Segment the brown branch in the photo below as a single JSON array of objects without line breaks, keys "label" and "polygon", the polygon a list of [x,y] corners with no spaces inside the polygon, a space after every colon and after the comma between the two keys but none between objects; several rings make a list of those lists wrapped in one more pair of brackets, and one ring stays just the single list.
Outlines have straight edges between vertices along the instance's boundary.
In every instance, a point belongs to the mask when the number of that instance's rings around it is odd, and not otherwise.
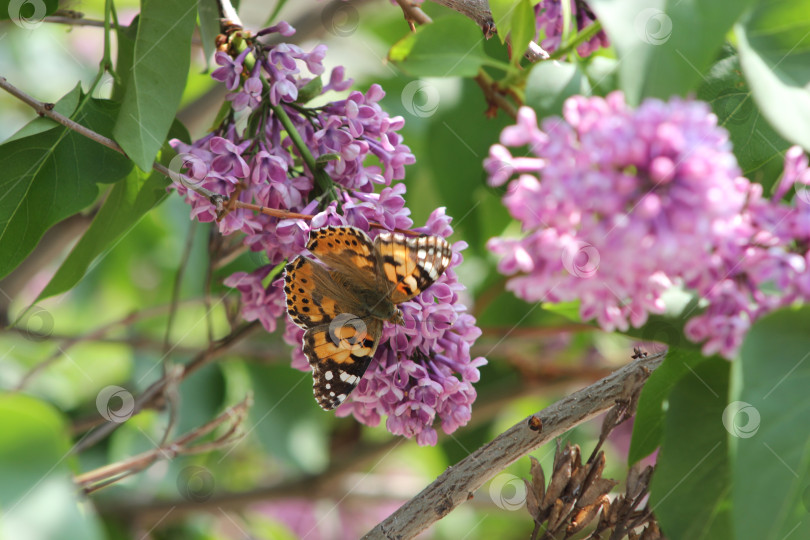
[{"label": "brown branch", "polygon": [[[6,78],[0,76],[0,87],[32,108],[41,117],[46,117],[102,145],[126,156],[125,152],[115,141],[92,130],[53,110],[53,104],[41,102],[30,96],[9,83]],[[168,168],[155,161],[153,169],[178,182],[190,189],[214,201],[223,200],[222,196],[199,186],[190,181],[186,176],[176,172],[170,172]]]},{"label": "brown branch", "polygon": [[14,390],[21,390],[36,376],[62,357],[72,347],[80,343],[88,341],[105,341],[101,339],[111,330],[120,326],[130,326],[139,320],[162,314],[169,306],[158,306],[131,313],[123,318],[104,325],[86,334],[71,336],[62,336],[50,334],[40,334],[15,327],[11,327],[5,330],[12,332],[16,332],[35,340],[48,340],[61,341],[61,344],[53,354],[41,362],[33,366],[21,379]]},{"label": "brown branch", "polygon": [[[316,216],[305,214],[300,214],[253,204],[251,203],[246,203],[236,200],[233,205],[233,208],[237,209],[241,208],[250,210],[274,217],[285,219],[296,219],[311,220]],[[419,236],[421,233],[411,230],[397,228],[393,230],[409,236]],[[369,226],[375,228],[388,230],[385,226],[377,222],[369,221]]]},{"label": "brown branch", "polygon": [[311,499],[333,496],[338,492],[343,493],[339,480],[349,472],[356,471],[373,464],[404,442],[403,438],[397,437],[381,443],[356,445],[335,459],[329,468],[321,473],[288,480],[242,492],[223,492],[214,494],[205,501],[191,501],[181,498],[168,500],[134,501],[130,500],[106,501],[99,505],[99,511],[105,515],[112,515],[129,520],[134,519],[148,523],[161,519],[165,514],[168,508],[172,508],[172,519],[178,519],[190,512],[216,512],[242,509],[252,503],[276,499],[288,499],[292,497],[306,497]]},{"label": "brown branch", "polygon": [[[252,403],[252,398],[249,394],[240,402],[224,411],[214,419],[167,444],[163,444],[151,450],[121,461],[101,467],[75,477],[74,481],[87,494],[118,481],[126,477],[144,470],[160,459],[172,459],[177,456],[207,452],[233,443],[241,439],[241,435],[237,434],[237,429],[246,417],[248,409]],[[225,433],[208,443],[192,444],[232,419],[232,423]]]},{"label": "brown branch", "polygon": [[491,37],[496,32],[493,18],[489,6],[488,0],[432,0],[436,3],[442,5],[460,13],[474,21],[480,27],[487,38]]},{"label": "brown branch", "polygon": [[[630,399],[643,384],[651,372],[663,361],[664,353],[637,359],[609,376],[564,398],[525,420],[520,422],[446,471],[420,493],[371,530],[364,538],[377,539],[411,538],[423,531],[466,500],[487,481],[513,462],[557,436],[612,407],[618,399]],[[530,429],[528,420],[537,417],[542,423],[541,433]]]},{"label": "brown branch", "polygon": [[517,119],[517,110],[513,104],[507,100],[497,87],[497,83],[482,71],[479,72],[474,79],[482,90],[489,106],[487,113],[487,117],[494,117],[497,112],[497,108],[501,109],[513,119]]},{"label": "brown branch", "polygon": [[432,20],[418,5],[414,4],[412,0],[396,0],[402,10],[406,21],[411,25],[412,31],[415,24],[428,24],[432,22]]},{"label": "brown branch", "polygon": [[[214,359],[225,353],[233,343],[244,338],[261,325],[258,321],[254,321],[239,328],[206,350],[201,352],[190,362],[182,366],[176,366],[182,370],[171,381],[178,383]],[[168,377],[163,377],[151,385],[135,399],[131,416],[133,416],[152,405],[158,397],[162,395],[169,383]],[[72,449],[72,453],[78,453],[92,446],[107,436],[123,423],[108,421],[99,426],[95,431],[90,433],[76,444]]]}]

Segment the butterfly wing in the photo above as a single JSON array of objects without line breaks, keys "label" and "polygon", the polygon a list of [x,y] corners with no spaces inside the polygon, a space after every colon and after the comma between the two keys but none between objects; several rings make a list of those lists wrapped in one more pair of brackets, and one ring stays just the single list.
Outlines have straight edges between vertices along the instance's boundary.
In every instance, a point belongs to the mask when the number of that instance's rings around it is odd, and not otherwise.
[{"label": "butterfly wing", "polygon": [[439,236],[408,237],[400,233],[382,232],[376,238],[374,244],[378,254],[381,271],[378,279],[382,281],[381,286],[390,291],[392,303],[398,304],[411,299],[423,291],[442,275],[451,261],[452,251],[447,241]]},{"label": "butterfly wing", "polygon": [[316,326],[330,323],[341,313],[352,311],[349,306],[341,305],[352,302],[341,301],[340,290],[335,290],[336,286],[328,271],[320,265],[306,258],[299,256],[286,266],[285,285],[284,289],[286,294],[287,311],[293,322],[301,328],[308,329]]},{"label": "butterfly wing", "polygon": [[347,314],[341,314],[329,324],[313,327],[305,332],[303,340],[303,349],[313,369],[313,389],[316,400],[323,409],[330,410],[341,404],[361,380],[373,357],[379,342],[383,326],[379,319],[357,317]]},{"label": "butterfly wing", "polygon": [[330,410],[342,403],[359,382],[372,359],[382,334],[382,320],[354,315],[364,313],[363,307],[342,282],[345,276],[329,271],[318,263],[303,257],[299,257],[286,266],[285,287],[288,314],[296,325],[305,329],[303,341],[303,350],[313,370],[315,399],[323,409]]},{"label": "butterfly wing", "polygon": [[362,230],[349,226],[328,226],[310,231],[307,249],[329,267],[348,277],[355,283],[372,285],[377,283],[377,259],[374,245],[368,236]]}]

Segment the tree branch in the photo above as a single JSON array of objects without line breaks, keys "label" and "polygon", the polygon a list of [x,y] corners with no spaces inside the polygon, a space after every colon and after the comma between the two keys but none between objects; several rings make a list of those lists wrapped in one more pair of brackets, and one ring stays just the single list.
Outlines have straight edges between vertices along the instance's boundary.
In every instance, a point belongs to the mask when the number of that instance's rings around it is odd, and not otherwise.
[{"label": "tree branch", "polygon": [[[208,349],[199,353],[193,360],[183,366],[177,366],[180,370],[177,376],[172,378],[173,382],[179,383],[191,374],[212,360],[225,353],[233,343],[245,337],[261,326],[257,320],[240,327]],[[135,415],[151,405],[157,397],[162,395],[170,381],[168,377],[162,377],[151,385],[135,399],[131,416]],[[104,438],[122,424],[112,421],[107,421],[78,442],[73,448],[73,453],[76,454],[92,446]]]},{"label": "tree branch", "polygon": [[[652,356],[640,358],[601,380],[564,398],[514,426],[446,471],[420,493],[367,533],[364,539],[401,539],[414,537],[464,502],[479,488],[507,466],[557,436],[612,407],[617,400],[630,399],[644,383],[651,372],[663,362],[665,352]],[[536,427],[538,418],[543,424],[539,432],[528,427],[531,421]]]},{"label": "tree branch", "polygon": [[436,3],[454,10],[471,19],[480,27],[487,38],[491,37],[496,32],[494,21],[489,6],[488,0],[432,0]]},{"label": "tree branch", "polygon": [[[107,465],[77,476],[74,481],[87,494],[118,481],[126,477],[144,470],[160,459],[172,459],[179,455],[186,455],[209,452],[215,449],[229,445],[241,439],[243,434],[236,432],[246,417],[248,410],[252,403],[252,396],[248,395],[242,401],[220,413],[216,418],[178,438],[170,444],[165,443],[151,450],[113,464]],[[230,427],[213,441],[205,443],[198,441],[230,420]]]}]

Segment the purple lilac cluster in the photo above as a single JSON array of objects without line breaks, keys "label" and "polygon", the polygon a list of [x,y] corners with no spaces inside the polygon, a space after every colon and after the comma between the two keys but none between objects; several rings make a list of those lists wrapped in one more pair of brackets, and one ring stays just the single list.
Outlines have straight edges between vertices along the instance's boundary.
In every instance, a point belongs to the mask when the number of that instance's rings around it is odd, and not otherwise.
[{"label": "purple lilac cluster", "polygon": [[[563,31],[563,17],[561,0],[542,0],[535,7],[536,26],[538,35],[542,32],[545,37],[540,45],[550,53],[559,48]],[[572,15],[575,19],[577,32],[596,22],[596,17],[584,1],[580,0],[570,0]],[[605,32],[601,29],[589,40],[577,46],[577,52],[584,57],[588,56],[598,49],[610,46]]]},{"label": "purple lilac cluster", "polygon": [[[272,209],[314,216],[311,220],[273,217],[241,208],[233,209],[217,222],[217,208],[203,195],[178,183],[173,185],[192,207],[191,217],[203,222],[216,222],[222,234],[242,233],[244,243],[251,251],[265,253],[269,262],[251,273],[239,272],[227,277],[225,284],[241,291],[243,319],[258,320],[269,333],[275,330],[281,317],[287,322],[284,337],[293,347],[293,367],[307,371],[311,369],[301,350],[303,331],[288,320],[280,264],[304,253],[310,229],[331,225],[352,225],[375,237],[373,222],[389,230],[411,228],[410,210],[405,206],[405,184],[392,182],[405,178],[405,166],[414,162],[414,157],[398,132],[404,124],[402,117],[391,117],[378,105],[385,93],[379,85],[372,85],[367,92],[351,91],[345,99],[310,108],[303,96],[315,88],[320,93],[349,90],[351,83],[340,66],[332,71],[327,84],[317,85],[327,47],[319,45],[308,53],[293,44],[265,45],[254,39],[239,53],[216,53],[217,70],[211,75],[226,86],[232,111],[215,131],[189,145],[176,140],[171,142],[182,158],[186,175],[199,186],[226,197]],[[476,393],[471,384],[479,379],[478,367],[486,361],[470,358],[470,346],[481,332],[457,297],[463,287],[451,270],[420,296],[402,306],[405,327],[386,327],[375,360],[358,387],[337,412],[342,415],[354,414],[359,421],[376,426],[385,414],[390,432],[416,438],[419,444],[435,444],[438,436],[433,426],[437,417],[447,434],[467,422]],[[452,232],[449,218],[439,208],[419,232],[449,236]],[[295,32],[286,22],[258,33],[288,36]],[[324,165],[321,171],[311,171],[303,152]],[[288,134],[284,115],[301,137],[298,143]],[[460,264],[462,255],[455,253],[451,267]],[[463,249],[463,243],[456,243],[455,250]]]},{"label": "purple lilac cluster", "polygon": [[[762,198],[762,186],[742,177],[726,133],[705,103],[678,99],[664,102],[650,98],[633,111],[618,91],[604,98],[571,97],[564,105],[563,118],[546,118],[539,128],[533,110],[524,107],[519,112],[517,124],[506,128],[485,162],[491,185],[502,185],[517,175],[508,185],[504,203],[526,233],[520,238],[492,238],[488,247],[500,256],[499,271],[512,277],[507,287],[526,301],[580,301],[580,316],[610,331],[642,326],[650,313],[664,313],[662,293],[675,284],[697,292],[706,308],[687,322],[685,332],[692,341],[703,342],[703,353],[734,357],[751,323],[766,313],[796,301],[809,299],[810,198],[804,186],[810,183],[807,159],[797,147],[787,153],[784,177],[771,199]],[[795,205],[782,202],[782,196],[797,185]],[[529,147],[524,157],[513,156],[506,147]]]}]

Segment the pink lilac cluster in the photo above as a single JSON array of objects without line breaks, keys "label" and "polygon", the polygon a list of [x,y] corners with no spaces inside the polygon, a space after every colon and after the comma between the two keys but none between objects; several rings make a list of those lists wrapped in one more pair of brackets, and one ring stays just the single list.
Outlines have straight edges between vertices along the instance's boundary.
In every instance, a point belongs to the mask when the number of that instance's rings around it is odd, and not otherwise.
[{"label": "pink lilac cluster", "polygon": [[[332,71],[327,84],[317,85],[327,47],[320,44],[309,53],[292,44],[265,45],[256,39],[238,54],[216,53],[217,70],[211,75],[226,86],[232,109],[215,131],[189,145],[173,139],[172,146],[180,153],[189,181],[225,197],[281,211],[314,216],[311,220],[273,217],[243,208],[233,209],[217,222],[217,207],[205,196],[178,183],[173,186],[192,207],[191,217],[202,222],[215,222],[223,235],[240,233],[248,249],[265,254],[268,263],[249,273],[240,271],[228,277],[224,284],[240,290],[242,317],[249,321],[258,320],[269,333],[275,330],[280,319],[287,321],[285,337],[294,348],[293,366],[306,371],[311,368],[301,352],[302,331],[288,319],[280,264],[304,253],[310,229],[331,225],[354,225],[374,237],[380,225],[389,230],[411,228],[410,210],[405,206],[405,184],[392,182],[405,178],[404,167],[415,160],[398,131],[404,124],[402,117],[391,117],[378,105],[384,94],[379,85],[372,85],[367,92],[351,91],[346,98],[310,108],[306,94],[348,90],[351,85],[340,66]],[[420,444],[436,444],[435,419],[448,434],[469,419],[475,392],[472,388],[484,359],[471,360],[470,346],[480,332],[456,295],[462,288],[451,269],[425,293],[403,306],[406,327],[386,328],[373,365],[338,414],[354,414],[359,421],[376,426],[382,414],[388,415],[387,426],[394,433],[416,438]],[[436,210],[421,232],[446,236],[453,232],[443,210]],[[257,38],[272,33],[288,36],[295,32],[286,22],[257,33]],[[297,142],[286,130],[285,116],[301,137]],[[322,169],[311,171],[303,153],[307,152]],[[452,266],[459,264],[462,256],[455,254]]]},{"label": "pink lilac cluster", "polygon": [[[538,34],[542,33],[545,37],[541,44],[543,48],[550,52],[557,50],[560,46],[563,29],[563,17],[561,0],[542,0],[535,7],[536,26]],[[570,0],[572,16],[575,18],[577,31],[581,31],[586,27],[594,23],[596,18],[594,14],[583,0]],[[601,29],[589,40],[577,46],[577,52],[584,57],[588,56],[600,48],[609,47],[609,42],[607,36]]]},{"label": "pink lilac cluster", "polygon": [[[386,427],[391,433],[415,438],[419,445],[436,445],[438,435],[433,426],[438,418],[443,431],[449,434],[467,423],[476,394],[472,384],[478,381],[480,376],[478,368],[487,363],[483,357],[471,359],[470,348],[481,333],[473,318],[459,300],[459,293],[464,290],[453,269],[462,262],[461,252],[467,244],[460,240],[453,245],[453,257],[446,272],[425,291],[412,300],[399,305],[403,314],[404,326],[386,325],[376,354],[364,377],[349,397],[336,411],[337,416],[353,415],[358,421],[371,426],[379,425],[382,416],[387,416]],[[312,220],[312,228],[328,225],[353,225],[365,230],[373,239],[378,231],[369,228],[365,219],[371,215],[371,207],[344,205],[345,215],[338,215],[332,206]],[[432,213],[425,226],[414,230],[421,233],[446,237],[452,234],[451,220],[440,207]],[[288,320],[284,340],[291,344],[300,345],[304,331]],[[294,354],[293,366],[303,370],[310,370],[308,361],[298,347]],[[389,213],[389,219],[411,224],[406,208]]]},{"label": "pink lilac cluster", "polygon": [[[580,301],[580,316],[610,331],[642,326],[650,313],[664,313],[662,294],[674,284],[694,291],[703,299],[705,310],[689,319],[684,330],[691,340],[704,343],[703,353],[734,357],[751,323],[766,313],[796,301],[810,298],[809,248],[810,239],[810,200],[804,187],[810,180],[806,158],[797,147],[788,152],[784,177],[771,199],[762,198],[762,186],[741,176],[726,130],[720,127],[706,103],[676,99],[666,102],[649,98],[635,110],[627,106],[620,91],[603,98],[571,97],[564,104],[563,118],[546,118],[539,128],[533,110],[521,108],[516,125],[506,128],[484,164],[495,187],[510,181],[503,202],[526,233],[520,238],[492,238],[488,245],[500,257],[499,271],[512,277],[507,287],[526,301]],[[795,205],[780,201],[794,185],[799,186]],[[528,147],[514,157],[506,147]]]}]

